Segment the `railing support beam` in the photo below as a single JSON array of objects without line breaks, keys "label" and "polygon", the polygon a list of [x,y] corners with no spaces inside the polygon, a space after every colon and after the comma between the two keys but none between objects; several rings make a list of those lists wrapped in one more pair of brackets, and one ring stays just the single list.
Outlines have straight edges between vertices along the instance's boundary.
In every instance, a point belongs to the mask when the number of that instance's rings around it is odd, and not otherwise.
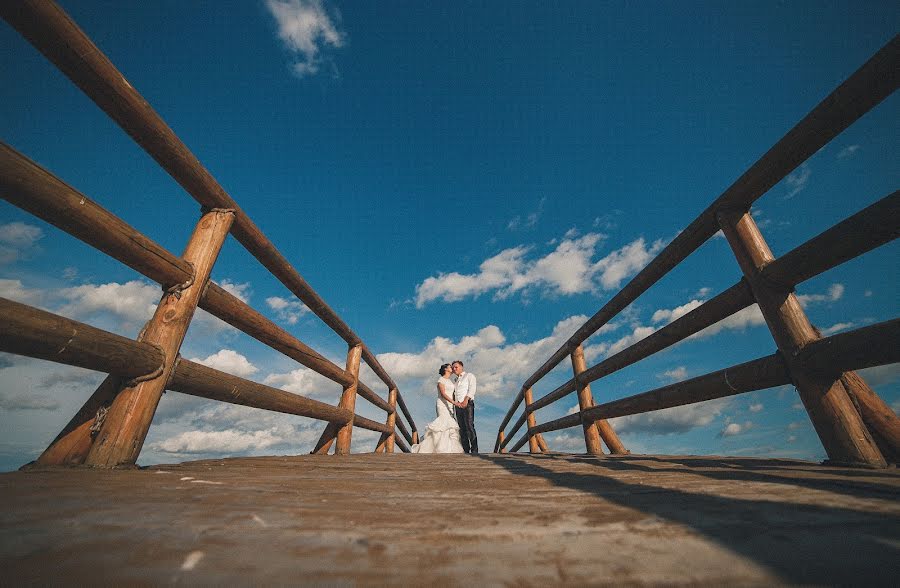
[{"label": "railing support beam", "polygon": [[234,212],[219,209],[203,213],[194,231],[182,257],[194,267],[194,278],[184,288],[165,293],[153,317],[148,323],[141,339],[159,345],[166,354],[165,367],[159,377],[120,389],[113,401],[85,460],[86,465],[105,467],[134,464],[141,450],[159,401],[174,367],[176,358],[214,264],[234,220]]},{"label": "railing support beam", "polygon": [[[525,409],[527,417],[527,427],[530,429],[536,426],[536,419],[533,413],[528,412],[528,408],[533,402],[532,390],[529,386],[524,392]],[[542,452],[536,437],[533,436],[528,439],[530,453],[540,453]]]},{"label": "railing support beam", "polygon": [[772,335],[786,362],[793,381],[831,462],[886,467],[886,462],[839,379],[831,375],[808,370],[795,360],[797,353],[805,346],[820,338],[793,293],[760,278],[761,270],[775,259],[749,211],[719,211],[717,219],[751,288]]},{"label": "railing support beam", "polygon": [[[349,347],[346,365],[346,371],[352,375],[354,382],[350,385],[344,387],[339,407],[355,412],[355,405],[362,350],[362,344],[357,344]],[[350,454],[353,425],[352,419],[351,422],[337,429],[336,438],[335,455],[346,455]]]}]

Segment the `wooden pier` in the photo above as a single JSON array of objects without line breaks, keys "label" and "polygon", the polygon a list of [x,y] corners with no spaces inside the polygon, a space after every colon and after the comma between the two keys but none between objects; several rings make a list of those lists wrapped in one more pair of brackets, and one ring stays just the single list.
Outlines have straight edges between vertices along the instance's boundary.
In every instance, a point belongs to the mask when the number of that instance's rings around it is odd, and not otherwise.
[{"label": "wooden pier", "polygon": [[50,469],[0,474],[0,562],[4,584],[133,585],[424,585],[496,586],[701,584],[706,585],[895,585],[900,571],[900,473],[895,469],[844,469],[791,460],[713,457],[548,455],[427,456],[398,454],[240,458],[149,467],[143,470]]}]

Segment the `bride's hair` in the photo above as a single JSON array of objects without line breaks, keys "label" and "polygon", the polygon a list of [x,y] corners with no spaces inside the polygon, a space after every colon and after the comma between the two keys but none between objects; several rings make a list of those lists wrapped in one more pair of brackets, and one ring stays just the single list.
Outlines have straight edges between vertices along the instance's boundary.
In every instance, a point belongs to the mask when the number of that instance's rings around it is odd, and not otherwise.
[{"label": "bride's hair", "polygon": [[443,376],[446,370],[449,368],[451,364],[447,363],[448,364],[442,364],[439,369],[439,375]]}]

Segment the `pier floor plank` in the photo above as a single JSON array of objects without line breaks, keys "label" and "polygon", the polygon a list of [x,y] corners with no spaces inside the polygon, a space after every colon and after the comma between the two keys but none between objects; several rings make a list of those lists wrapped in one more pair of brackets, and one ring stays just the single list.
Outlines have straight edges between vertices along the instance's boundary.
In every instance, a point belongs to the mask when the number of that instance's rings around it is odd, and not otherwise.
[{"label": "pier floor plank", "polygon": [[897,585],[900,571],[900,471],[828,467],[803,461],[705,457],[629,456],[599,458],[573,455],[517,456],[374,455],[237,458],[155,466],[138,470],[38,470],[0,474],[0,584],[211,585],[307,584],[328,585],[604,585],[704,584],[709,585],[833,584]]}]

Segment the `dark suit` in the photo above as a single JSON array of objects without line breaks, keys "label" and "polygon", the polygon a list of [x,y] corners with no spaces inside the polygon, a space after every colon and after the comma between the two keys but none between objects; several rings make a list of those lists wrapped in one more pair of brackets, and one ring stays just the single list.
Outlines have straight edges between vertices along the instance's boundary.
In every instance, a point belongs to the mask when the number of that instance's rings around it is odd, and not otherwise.
[{"label": "dark suit", "polygon": [[465,453],[478,454],[478,445],[474,422],[475,403],[473,399],[469,399],[466,409],[457,407],[455,409],[457,419],[460,429],[460,439]]}]

